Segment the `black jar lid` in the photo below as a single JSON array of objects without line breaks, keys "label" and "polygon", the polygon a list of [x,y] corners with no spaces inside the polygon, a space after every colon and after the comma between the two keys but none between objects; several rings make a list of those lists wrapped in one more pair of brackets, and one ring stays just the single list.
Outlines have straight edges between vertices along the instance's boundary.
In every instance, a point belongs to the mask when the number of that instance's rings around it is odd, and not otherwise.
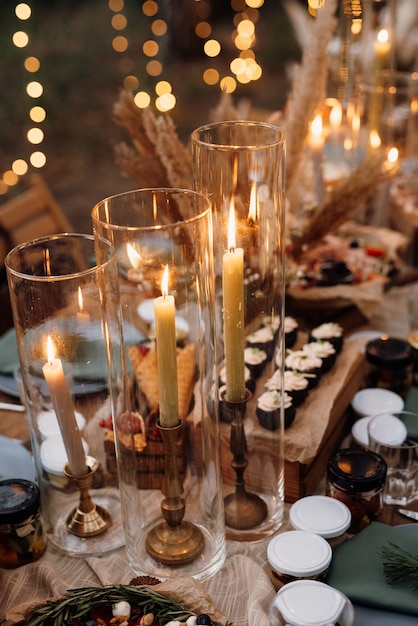
[{"label": "black jar lid", "polygon": [[23,479],[7,479],[0,482],[0,524],[11,524],[23,522],[38,511],[40,500],[40,492],[38,486],[33,482]]},{"label": "black jar lid", "polygon": [[383,487],[386,479],[387,466],[385,460],[379,455],[371,451],[367,451],[351,449],[343,449],[338,452],[330,459],[328,467],[328,478],[334,484],[348,491],[361,492],[372,491]]},{"label": "black jar lid", "polygon": [[384,367],[388,369],[397,369],[412,364],[414,357],[413,349],[406,340],[383,336],[367,343],[365,351],[366,353],[366,360],[370,363],[379,367]]}]

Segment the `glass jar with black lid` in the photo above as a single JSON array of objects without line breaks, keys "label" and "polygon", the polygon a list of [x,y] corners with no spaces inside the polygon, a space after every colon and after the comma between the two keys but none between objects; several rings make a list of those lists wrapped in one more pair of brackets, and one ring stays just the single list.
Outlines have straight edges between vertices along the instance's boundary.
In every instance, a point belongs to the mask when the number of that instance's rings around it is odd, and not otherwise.
[{"label": "glass jar with black lid", "polygon": [[7,479],[0,482],[0,568],[11,569],[35,561],[41,557],[46,549],[47,545],[42,522],[41,513],[40,491],[37,485],[29,480],[21,479]]},{"label": "glass jar with black lid", "polygon": [[365,381],[365,386],[371,388],[383,388],[388,389],[404,397],[412,384],[414,356],[414,349],[407,341],[397,338],[384,335],[367,343],[365,351],[367,365]]},{"label": "glass jar with black lid", "polygon": [[369,450],[344,449],[337,452],[330,460],[328,466],[328,491],[329,495],[345,503],[351,512],[351,525],[347,532],[356,533],[376,519],[381,512],[383,504],[383,489],[386,481],[387,465],[383,458],[374,452]]}]

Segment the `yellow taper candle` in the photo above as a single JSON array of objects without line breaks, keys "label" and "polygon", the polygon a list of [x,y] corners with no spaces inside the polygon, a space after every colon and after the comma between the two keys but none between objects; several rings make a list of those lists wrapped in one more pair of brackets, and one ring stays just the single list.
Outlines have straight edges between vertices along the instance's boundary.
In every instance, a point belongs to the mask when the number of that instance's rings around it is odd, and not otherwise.
[{"label": "yellow taper candle", "polygon": [[171,428],[177,426],[179,422],[178,411],[178,392],[177,369],[176,341],[175,318],[175,305],[174,296],[168,295],[168,266],[166,266],[163,277],[162,284],[162,295],[154,300],[154,309],[156,329],[156,343],[159,397],[159,403],[160,425],[165,428]]},{"label": "yellow taper candle", "polygon": [[55,357],[53,343],[51,338],[48,334],[47,343],[47,356],[48,360],[42,368],[43,372],[50,394],[51,399],[57,418],[66,451],[71,472],[75,476],[84,476],[88,471],[85,452],[82,443],[81,435],[76,420],[74,410],[73,401],[67,385],[61,360]]},{"label": "yellow taper candle", "polygon": [[228,249],[223,258],[222,284],[223,294],[224,347],[225,353],[226,379],[226,400],[230,402],[242,402],[245,398],[244,331],[244,259],[243,248],[235,248],[235,216],[233,203],[231,202],[229,214],[228,239]]}]

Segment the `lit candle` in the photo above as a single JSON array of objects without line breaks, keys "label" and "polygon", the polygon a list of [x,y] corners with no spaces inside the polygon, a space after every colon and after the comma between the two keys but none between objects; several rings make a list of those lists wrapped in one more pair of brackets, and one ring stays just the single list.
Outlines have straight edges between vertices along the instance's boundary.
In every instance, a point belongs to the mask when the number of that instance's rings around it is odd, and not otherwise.
[{"label": "lit candle", "polygon": [[387,68],[389,63],[389,54],[391,49],[391,45],[388,30],[385,28],[381,28],[378,33],[374,44],[375,58],[375,64],[376,72],[379,72]]},{"label": "lit candle", "polygon": [[127,272],[128,279],[132,281],[137,283],[142,282],[143,278],[143,274],[141,269],[142,263],[142,258],[138,251],[129,243],[127,243],[127,255],[132,266]]},{"label": "lit candle", "polygon": [[77,321],[81,323],[88,323],[90,320],[90,316],[84,309],[83,299],[81,287],[78,287],[78,305],[79,309],[77,313]]},{"label": "lit candle", "polygon": [[342,107],[340,102],[337,99],[333,104],[330,112],[329,119],[330,126],[331,130],[331,133],[336,133],[338,134],[341,129],[342,119]]},{"label": "lit candle", "polygon": [[168,294],[168,266],[166,266],[162,281],[162,295],[154,300],[154,308],[156,331],[156,344],[158,377],[160,425],[165,428],[171,428],[177,426],[179,422],[178,411],[177,353],[176,347],[175,304],[174,297]]},{"label": "lit candle", "polygon": [[53,342],[48,334],[47,345],[47,356],[48,360],[42,369],[49,390],[52,403],[55,411],[67,454],[71,473],[75,476],[81,476],[86,474],[88,470],[86,463],[86,459],[81,437],[78,427],[74,411],[73,402],[66,382],[61,360],[55,357]]},{"label": "lit candle", "polygon": [[223,304],[224,340],[226,375],[226,400],[232,402],[242,402],[245,398],[244,333],[244,261],[243,248],[235,248],[235,214],[233,202],[231,200],[229,215],[228,238],[228,249],[223,258],[223,270],[222,274],[223,284]]},{"label": "lit candle", "polygon": [[317,204],[320,205],[323,203],[325,193],[323,175],[323,153],[324,139],[322,127],[322,118],[320,114],[317,114],[311,124],[310,133],[310,141],[311,155],[313,170],[314,182]]}]

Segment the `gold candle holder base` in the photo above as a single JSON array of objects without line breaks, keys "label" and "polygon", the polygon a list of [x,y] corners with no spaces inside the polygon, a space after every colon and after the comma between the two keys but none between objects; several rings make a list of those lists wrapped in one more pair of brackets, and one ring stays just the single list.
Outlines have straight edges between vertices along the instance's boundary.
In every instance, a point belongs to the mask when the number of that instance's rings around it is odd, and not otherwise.
[{"label": "gold candle holder base", "polygon": [[185,512],[185,501],[181,496],[183,489],[176,461],[176,444],[182,424],[180,419],[178,426],[170,428],[162,428],[158,420],[157,425],[161,433],[165,456],[165,469],[162,487],[162,492],[165,497],[161,503],[162,514],[165,520],[149,531],[146,541],[146,547],[148,554],[158,562],[168,565],[179,565],[188,563],[195,559],[202,551],[204,547],[204,540],[203,535],[199,528],[192,523],[183,520]]},{"label": "gold candle holder base", "polygon": [[247,446],[243,421],[245,416],[247,403],[251,397],[251,393],[246,389],[246,398],[240,402],[231,402],[225,400],[231,419],[230,449],[233,456],[231,464],[236,476],[235,491],[224,498],[225,520],[226,525],[237,530],[249,530],[261,524],[267,516],[267,506],[264,500],[259,496],[246,490],[244,475],[248,463],[246,458]]},{"label": "gold candle holder base", "polygon": [[86,538],[96,536],[104,532],[108,529],[112,522],[110,514],[104,509],[93,502],[90,496],[89,490],[91,486],[94,473],[98,470],[99,464],[97,460],[90,456],[86,456],[86,461],[88,468],[87,474],[80,476],[74,476],[71,472],[69,465],[65,465],[65,474],[74,481],[77,487],[80,491],[80,500],[78,506],[70,514],[67,519],[66,525],[69,532],[79,537]]}]

